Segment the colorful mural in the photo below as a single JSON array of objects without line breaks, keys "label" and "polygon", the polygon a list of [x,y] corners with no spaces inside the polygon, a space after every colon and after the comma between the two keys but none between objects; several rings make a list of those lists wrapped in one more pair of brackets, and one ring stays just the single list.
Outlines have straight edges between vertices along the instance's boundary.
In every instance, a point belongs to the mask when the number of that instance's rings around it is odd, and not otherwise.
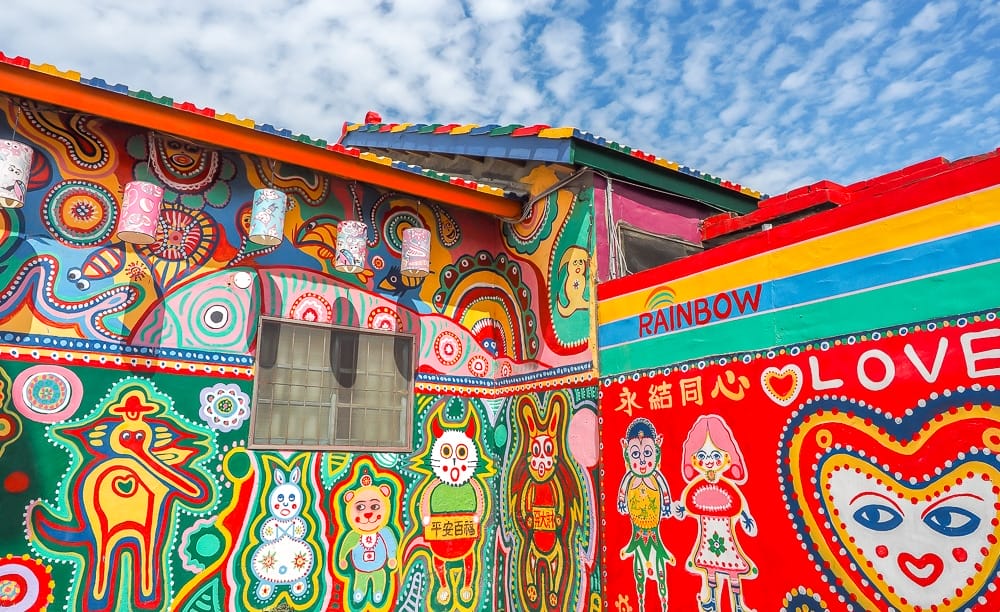
[{"label": "colorful mural", "polygon": [[[617,611],[666,609],[666,603],[649,594],[663,572],[667,578],[659,593],[674,608],[700,610],[994,610],[1000,573],[998,460],[1000,322],[998,316],[996,228],[1000,217],[1000,189],[978,187],[998,176],[995,158],[906,186],[873,204],[860,199],[837,210],[638,276],[599,287],[601,360],[607,371],[600,384],[604,447],[625,450],[603,455],[605,481],[622,485],[602,490],[606,606]],[[626,514],[632,524],[611,519]],[[672,566],[663,551],[678,557]]]},{"label": "colorful mural", "polygon": [[[592,607],[592,596],[599,596],[599,586],[588,582],[596,563],[595,516],[593,512],[594,480],[592,472],[597,460],[596,414],[594,402],[582,391],[561,390],[545,393],[516,396],[509,401],[509,421],[514,425],[505,463],[503,515],[501,549],[508,559],[503,577],[499,581],[506,610],[583,610]],[[517,585],[513,590],[502,587],[511,584]]]},{"label": "colorful mural", "polygon": [[[0,112],[35,150],[25,207],[0,210],[0,478],[0,510],[17,519],[0,528],[0,608],[84,610],[421,610],[564,609],[594,610],[602,599],[597,566],[597,415],[592,354],[589,199],[560,192],[528,252],[510,243],[501,221],[441,203],[344,179],[34,102],[0,97]],[[266,451],[249,449],[258,322],[262,315],[415,334],[418,339],[412,453]],[[114,237],[123,185],[138,178],[164,188],[164,202],[152,245],[127,245]],[[284,242],[261,246],[248,239],[253,190],[276,188],[288,194]],[[367,265],[360,274],[334,270],[337,223],[347,218],[366,222]],[[402,231],[414,225],[432,230],[431,274],[420,280],[399,273]],[[527,578],[516,592],[497,590],[500,576]],[[527,497],[515,493],[521,479],[530,484]],[[529,438],[547,447],[533,452]]]}]

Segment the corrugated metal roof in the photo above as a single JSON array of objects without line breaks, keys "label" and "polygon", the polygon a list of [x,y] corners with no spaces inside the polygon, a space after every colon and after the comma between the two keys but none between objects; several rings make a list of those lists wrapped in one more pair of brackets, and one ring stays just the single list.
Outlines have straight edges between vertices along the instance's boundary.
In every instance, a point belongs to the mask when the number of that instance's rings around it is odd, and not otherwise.
[{"label": "corrugated metal roof", "polygon": [[[589,143],[676,172],[712,183],[757,199],[768,197],[758,191],[742,185],[639,150],[573,127],[553,127],[541,124],[527,126],[519,124],[504,125],[389,123],[363,123],[346,125],[346,133],[391,135],[402,140],[407,135],[420,135],[447,136],[452,138],[442,140],[440,147],[431,147],[426,150],[438,152],[455,152],[449,141],[472,143],[479,140],[503,138],[522,141],[515,147],[526,151],[518,154],[507,144],[507,153],[522,159],[542,159],[546,161],[570,162],[568,154],[560,154],[557,147],[546,144],[545,140],[574,140]],[[466,153],[480,155],[489,155],[490,151],[498,149],[485,142],[480,145],[468,147]]]}]

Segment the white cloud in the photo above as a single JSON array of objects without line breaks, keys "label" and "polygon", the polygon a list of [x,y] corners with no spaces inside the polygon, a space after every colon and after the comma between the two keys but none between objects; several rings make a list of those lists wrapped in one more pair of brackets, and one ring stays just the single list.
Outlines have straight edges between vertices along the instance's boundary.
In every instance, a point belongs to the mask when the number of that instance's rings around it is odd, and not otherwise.
[{"label": "white cloud", "polygon": [[878,96],[879,103],[889,103],[906,98],[908,98],[925,88],[925,84],[913,81],[901,80],[889,84]]},{"label": "white cloud", "polygon": [[824,177],[844,184],[938,155],[955,158],[994,149],[1000,142],[1000,101],[992,75],[1000,73],[995,39],[1000,23],[1000,4],[987,0],[960,5],[953,0],[912,4],[874,0],[849,2],[729,0],[724,3],[684,3],[679,0],[387,0],[276,0],[265,4],[234,0],[202,0],[199,4],[129,0],[7,2],[0,28],[0,50],[108,80],[319,137],[336,138],[342,121],[359,121],[369,109],[378,110],[387,121],[567,124],[773,194]]},{"label": "white cloud", "polygon": [[904,32],[931,32],[940,28],[942,19],[946,18],[956,11],[957,7],[957,3],[949,1],[937,3],[932,2],[925,5],[914,17]]}]

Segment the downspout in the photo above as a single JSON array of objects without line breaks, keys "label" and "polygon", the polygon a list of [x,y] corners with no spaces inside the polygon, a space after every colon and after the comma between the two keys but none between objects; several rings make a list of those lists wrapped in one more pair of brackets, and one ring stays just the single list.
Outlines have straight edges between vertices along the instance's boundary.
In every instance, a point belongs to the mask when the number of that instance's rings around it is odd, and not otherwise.
[{"label": "downspout", "polygon": [[591,171],[589,168],[582,168],[566,178],[550,186],[524,204],[519,217],[500,217],[504,222],[514,224],[521,223],[529,217],[533,210],[535,204],[570,184]]}]

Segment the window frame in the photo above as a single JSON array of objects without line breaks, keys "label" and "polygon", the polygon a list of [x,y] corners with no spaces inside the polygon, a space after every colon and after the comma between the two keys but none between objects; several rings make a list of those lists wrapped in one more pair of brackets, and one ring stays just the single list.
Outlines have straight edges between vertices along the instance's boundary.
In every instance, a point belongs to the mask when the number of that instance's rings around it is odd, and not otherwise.
[{"label": "window frame", "polygon": [[[315,452],[333,451],[344,452],[412,452],[415,403],[414,387],[417,370],[418,346],[418,333],[397,331],[328,323],[319,323],[275,316],[261,315],[258,319],[254,362],[249,435],[247,442],[248,450]],[[329,333],[338,330],[350,332],[363,336],[382,336],[397,339],[404,338],[410,341],[410,371],[406,375],[408,379],[406,393],[408,410],[405,414],[405,425],[401,425],[401,445],[374,446],[362,444],[337,444],[335,437],[333,444],[310,444],[302,443],[268,444],[254,442],[257,424],[260,377],[259,373],[262,336],[264,325],[269,322],[283,326],[308,327],[325,330]],[[338,383],[335,389],[341,389]]]}]

